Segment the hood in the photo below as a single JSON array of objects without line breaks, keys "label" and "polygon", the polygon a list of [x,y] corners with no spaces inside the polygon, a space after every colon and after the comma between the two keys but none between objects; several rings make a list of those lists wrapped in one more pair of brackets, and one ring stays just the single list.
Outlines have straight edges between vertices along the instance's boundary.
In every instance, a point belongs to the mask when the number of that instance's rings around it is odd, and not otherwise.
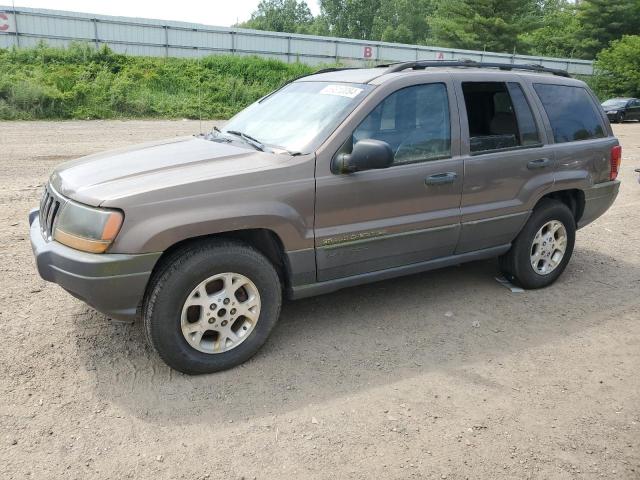
[{"label": "hood", "polygon": [[286,155],[277,155],[240,147],[231,144],[214,142],[197,137],[184,137],[138,145],[91,155],[59,165],[51,176],[52,186],[63,195],[76,201],[94,206],[111,202],[117,199],[159,190],[168,187],[219,177],[224,177],[244,172],[265,169],[290,157]]}]

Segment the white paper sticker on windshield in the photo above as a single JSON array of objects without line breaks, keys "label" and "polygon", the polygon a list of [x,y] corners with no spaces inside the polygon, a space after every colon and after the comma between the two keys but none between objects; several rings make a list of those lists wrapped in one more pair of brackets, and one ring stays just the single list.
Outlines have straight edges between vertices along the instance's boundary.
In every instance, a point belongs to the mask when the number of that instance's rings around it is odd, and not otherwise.
[{"label": "white paper sticker on windshield", "polygon": [[320,94],[331,95],[343,96],[344,97],[353,98],[363,91],[359,88],[345,85],[328,85],[319,92]]}]

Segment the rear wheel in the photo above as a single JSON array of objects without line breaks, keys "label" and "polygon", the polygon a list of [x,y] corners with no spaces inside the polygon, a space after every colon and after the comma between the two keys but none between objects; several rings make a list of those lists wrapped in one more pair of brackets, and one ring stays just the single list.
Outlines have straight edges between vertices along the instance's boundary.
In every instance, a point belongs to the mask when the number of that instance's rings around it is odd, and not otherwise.
[{"label": "rear wheel", "polygon": [[500,260],[500,267],[506,275],[524,288],[533,289],[545,287],[553,283],[563,272],[571,257],[574,248],[576,227],[575,220],[571,211],[565,204],[554,200],[543,200],[534,210],[531,216],[514,242],[511,249]]},{"label": "rear wheel", "polygon": [[193,244],[169,256],[151,281],[144,308],[144,321],[148,340],[164,361],[173,368],[188,374],[209,373],[230,368],[244,362],[254,355],[266,340],[278,319],[281,302],[281,284],[275,268],[263,255],[248,245],[224,241],[212,241]]}]

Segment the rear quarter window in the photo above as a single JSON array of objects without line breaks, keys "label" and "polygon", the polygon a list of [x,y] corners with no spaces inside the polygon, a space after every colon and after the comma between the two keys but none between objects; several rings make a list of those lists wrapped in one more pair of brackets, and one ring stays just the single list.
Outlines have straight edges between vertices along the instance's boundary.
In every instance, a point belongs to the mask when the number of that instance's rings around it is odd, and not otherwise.
[{"label": "rear quarter window", "polygon": [[561,143],[606,137],[607,135],[602,119],[588,91],[582,87],[536,83],[534,88],[541,101],[549,119],[553,132],[555,143]]}]

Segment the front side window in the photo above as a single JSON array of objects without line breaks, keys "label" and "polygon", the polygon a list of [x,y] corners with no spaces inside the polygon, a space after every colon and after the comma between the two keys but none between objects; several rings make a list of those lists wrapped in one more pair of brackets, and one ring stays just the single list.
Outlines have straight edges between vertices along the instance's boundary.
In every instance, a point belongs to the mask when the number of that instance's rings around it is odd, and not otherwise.
[{"label": "front side window", "polygon": [[312,151],[323,142],[374,87],[366,84],[301,81],[290,84],[241,111],[226,124],[223,131],[236,131],[249,135],[269,147],[278,147],[292,152],[307,153]]},{"label": "front side window", "polygon": [[520,85],[514,82],[463,82],[462,86],[467,114],[470,142],[470,151],[474,153],[521,147],[540,145],[539,132],[530,106]]},{"label": "front side window", "polygon": [[352,140],[354,144],[362,139],[374,139],[388,142],[394,153],[394,164],[403,164],[447,158],[451,156],[451,132],[448,97],[446,87],[442,82],[408,87],[399,90],[390,95],[373,110],[354,131]]},{"label": "front side window", "polygon": [[541,101],[550,121],[556,143],[560,143],[597,138],[601,138],[606,136],[602,119],[590,95],[584,88],[564,85],[544,84],[536,83],[534,87]]}]

